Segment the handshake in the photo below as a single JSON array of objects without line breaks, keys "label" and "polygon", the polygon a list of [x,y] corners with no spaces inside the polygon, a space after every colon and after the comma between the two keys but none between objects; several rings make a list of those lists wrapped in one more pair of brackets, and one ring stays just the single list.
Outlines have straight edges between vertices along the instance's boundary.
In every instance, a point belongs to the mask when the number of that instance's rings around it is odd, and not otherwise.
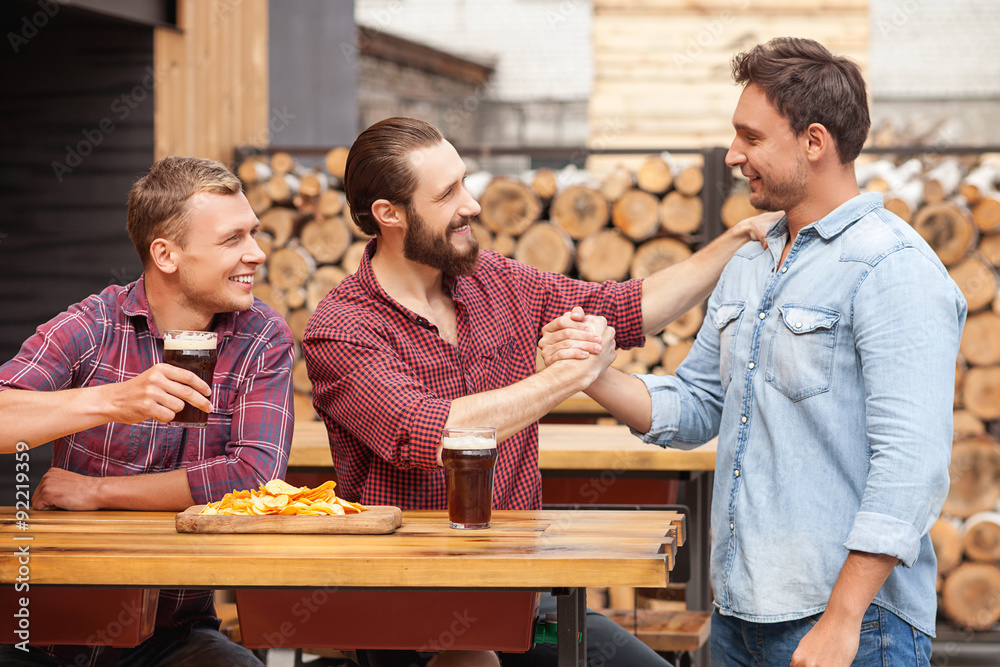
[{"label": "handshake", "polygon": [[567,375],[567,381],[577,385],[577,390],[584,390],[600,377],[616,358],[615,329],[609,325],[604,317],[585,314],[582,308],[576,307],[543,327],[538,345],[541,358],[547,370],[563,372]]}]

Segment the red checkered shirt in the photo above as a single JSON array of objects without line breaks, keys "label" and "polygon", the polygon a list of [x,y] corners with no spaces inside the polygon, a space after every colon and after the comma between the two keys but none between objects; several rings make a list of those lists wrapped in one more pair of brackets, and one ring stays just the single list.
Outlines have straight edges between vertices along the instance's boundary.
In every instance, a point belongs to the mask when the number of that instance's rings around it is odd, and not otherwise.
[{"label": "red checkered shirt", "polygon": [[[150,419],[133,425],[110,423],[55,440],[52,466],[96,477],[148,474],[186,468],[192,495],[198,503],[213,502],[231,490],[251,488],[285,474],[293,427],[292,384],[293,340],[286,322],[272,309],[257,299],[249,310],[217,315],[215,330],[219,334],[218,357],[211,396],[214,408],[204,429],[173,428]],[[162,360],[163,341],[151,318],[142,277],[127,286],[113,286],[80,302],[42,326],[23,345],[17,356],[0,367],[0,390],[8,388],[42,391],[94,386],[132,379]],[[215,622],[211,591],[160,590],[156,626],[180,626],[199,621]],[[60,655],[70,647],[59,647]]]},{"label": "red checkered shirt", "polygon": [[[615,328],[619,347],[641,346],[641,281],[590,283],[535,269],[489,251],[482,251],[474,275],[444,278],[456,308],[458,347],[441,339],[435,326],[389,297],[379,285],[370,264],[377,240],[371,240],[356,274],[348,277],[320,303],[307,326],[302,346],[313,387],[313,403],[327,426],[341,496],[367,504],[388,504],[410,509],[442,509],[446,507],[444,474],[436,463],[436,449],[453,399],[505,387],[535,373],[537,343],[544,325],[577,305],[588,313],[604,315]],[[542,506],[536,423],[500,444],[494,491],[494,506],[498,509],[535,509]]]}]

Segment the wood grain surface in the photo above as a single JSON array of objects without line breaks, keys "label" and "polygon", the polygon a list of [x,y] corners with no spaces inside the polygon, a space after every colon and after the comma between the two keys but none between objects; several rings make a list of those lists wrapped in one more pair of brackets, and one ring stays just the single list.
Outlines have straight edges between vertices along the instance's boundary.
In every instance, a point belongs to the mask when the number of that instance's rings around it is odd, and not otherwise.
[{"label": "wood grain surface", "polygon": [[328,534],[386,534],[394,532],[402,523],[402,511],[394,506],[370,506],[360,514],[315,516],[295,515],[268,515],[258,516],[236,515],[200,515],[204,505],[196,505],[176,515],[176,531],[180,533],[249,533]]},{"label": "wood grain surface", "polygon": [[494,511],[492,527],[484,530],[451,530],[444,510],[403,511],[403,524],[391,534],[209,534],[176,532],[174,512],[103,512],[29,511],[25,531],[18,527],[14,507],[0,507],[0,583],[11,584],[18,575],[19,546],[29,545],[31,585],[241,588],[246,587],[303,587],[544,589],[554,587],[610,586],[665,587],[677,548],[686,538],[685,515],[669,511],[614,511],[582,510]]}]

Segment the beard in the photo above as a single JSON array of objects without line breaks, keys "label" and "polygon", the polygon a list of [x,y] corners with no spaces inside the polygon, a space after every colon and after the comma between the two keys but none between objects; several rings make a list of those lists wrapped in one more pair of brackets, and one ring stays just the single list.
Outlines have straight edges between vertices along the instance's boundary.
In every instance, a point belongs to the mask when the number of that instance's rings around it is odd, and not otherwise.
[{"label": "beard", "polygon": [[408,225],[403,242],[403,255],[408,259],[441,271],[447,275],[471,275],[475,270],[478,262],[479,252],[478,242],[471,232],[468,237],[468,247],[463,250],[455,249],[449,238],[452,231],[471,223],[472,217],[462,217],[452,222],[445,231],[443,237],[436,237],[427,224],[411,207],[406,206],[406,216]]},{"label": "beard", "polygon": [[805,198],[807,191],[807,182],[804,163],[801,156],[797,161],[795,170],[782,180],[773,180],[765,187],[762,179],[760,189],[756,192],[751,191],[750,198],[750,203],[756,208],[763,211],[787,211],[797,205]]}]

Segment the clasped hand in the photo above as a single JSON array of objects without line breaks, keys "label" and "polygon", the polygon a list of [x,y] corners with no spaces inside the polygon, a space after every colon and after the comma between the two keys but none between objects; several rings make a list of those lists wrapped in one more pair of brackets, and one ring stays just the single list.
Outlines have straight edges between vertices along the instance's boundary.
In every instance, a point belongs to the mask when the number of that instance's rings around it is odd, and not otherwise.
[{"label": "clasped hand", "polygon": [[581,370],[585,370],[591,383],[615,360],[615,330],[607,324],[605,317],[586,315],[581,307],[577,307],[552,321],[543,327],[539,347],[541,357],[546,367],[550,367],[560,363],[582,363]]}]

